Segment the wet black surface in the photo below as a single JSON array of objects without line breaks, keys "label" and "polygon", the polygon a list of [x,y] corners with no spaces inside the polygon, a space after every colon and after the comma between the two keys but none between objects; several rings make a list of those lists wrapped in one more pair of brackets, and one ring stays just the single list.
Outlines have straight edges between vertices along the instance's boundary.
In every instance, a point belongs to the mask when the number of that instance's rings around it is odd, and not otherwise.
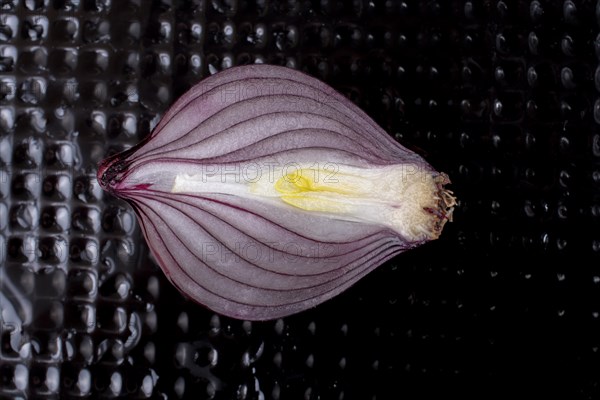
[{"label": "wet black surface", "polygon": [[[600,396],[600,109],[600,5],[592,1],[352,1],[0,0],[0,270],[2,317],[0,344],[0,397],[5,398],[53,398],[380,399],[454,397],[502,398],[539,397],[550,394],[572,399],[592,399]],[[346,94],[403,144],[419,153],[451,177],[460,206],[439,240],[391,260],[342,295],[314,309],[279,321],[252,323],[222,318],[181,298],[148,257],[133,214],[125,204],[102,193],[95,179],[96,164],[105,156],[135,144],[145,136],[168,105],[202,77],[232,65],[254,62],[281,64],[307,71]]]}]

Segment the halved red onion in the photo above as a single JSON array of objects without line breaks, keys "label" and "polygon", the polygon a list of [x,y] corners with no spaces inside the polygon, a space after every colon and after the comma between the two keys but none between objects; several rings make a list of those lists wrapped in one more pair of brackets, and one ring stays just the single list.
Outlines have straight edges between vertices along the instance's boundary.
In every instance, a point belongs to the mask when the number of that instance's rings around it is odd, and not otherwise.
[{"label": "halved red onion", "polygon": [[350,101],[323,83],[295,70],[270,65],[253,65],[232,68],[205,79],[187,92],[173,105],[150,135],[135,147],[104,160],[98,169],[98,179],[103,189],[129,202],[137,214],[145,237],[157,261],[170,280],[187,296],[219,313],[240,319],[263,320],[286,316],[314,306],[338,294],[394,255],[438,237],[445,222],[451,218],[455,198],[444,187],[449,181],[446,175],[437,172],[420,157],[397,143]]}]

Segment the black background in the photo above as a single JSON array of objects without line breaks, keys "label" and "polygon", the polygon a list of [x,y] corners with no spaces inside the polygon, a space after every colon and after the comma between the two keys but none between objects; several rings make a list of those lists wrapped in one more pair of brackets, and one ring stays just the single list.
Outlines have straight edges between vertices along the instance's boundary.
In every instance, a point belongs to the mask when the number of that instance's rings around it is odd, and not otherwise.
[{"label": "black background", "polygon": [[[33,318],[21,327],[2,326],[0,394],[7,399],[21,394],[32,398],[103,397],[143,398],[292,399],[539,398],[548,395],[578,400],[600,397],[600,95],[600,4],[592,1],[436,1],[324,0],[320,1],[164,0],[1,0],[0,45],[12,47],[0,56],[0,75],[17,87],[1,92],[0,105],[14,114],[14,124],[3,115],[1,164],[11,184],[0,186],[7,222],[0,224],[4,294],[17,305],[18,291],[31,301],[20,312],[33,311]],[[255,62],[281,64],[297,68],[325,81],[353,100],[402,144],[424,156],[436,169],[447,172],[459,202],[453,223],[447,225],[441,239],[392,259],[340,296],[316,308],[279,321],[251,323],[222,318],[181,298],[151,261],[127,206],[98,192],[94,179],[96,164],[103,156],[139,142],[173,100],[204,76],[228,66]],[[57,147],[72,144],[76,158],[72,165],[56,162]],[[38,210],[40,222],[31,226],[17,217],[27,204]],[[8,342],[17,332],[34,350],[20,354]],[[62,205],[71,216],[66,226],[53,226]],[[37,192],[25,184],[27,173],[41,177]],[[59,386],[48,386],[48,370],[59,370]],[[17,384],[20,365],[30,369],[24,384]],[[39,129],[33,110],[41,110],[47,123]],[[91,245],[98,255],[90,261],[80,254]],[[57,254],[60,239],[68,243],[68,257]],[[27,252],[27,237],[35,237],[38,252]],[[57,176],[66,176],[67,190],[56,183]],[[28,138],[39,140],[40,149],[32,148]],[[89,390],[77,385],[89,378]]]}]

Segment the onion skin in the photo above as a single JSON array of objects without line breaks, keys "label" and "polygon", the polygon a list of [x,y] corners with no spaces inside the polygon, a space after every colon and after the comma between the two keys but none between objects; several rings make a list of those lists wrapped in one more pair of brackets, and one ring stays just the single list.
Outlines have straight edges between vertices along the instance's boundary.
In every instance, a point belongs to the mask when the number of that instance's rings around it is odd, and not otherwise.
[{"label": "onion skin", "polygon": [[102,162],[98,170],[98,181],[104,190],[127,201],[135,211],[147,243],[165,274],[178,289],[192,299],[221,314],[246,320],[268,320],[293,314],[314,306],[338,294],[391,257],[438,237],[446,221],[451,219],[455,198],[443,187],[450,182],[445,174],[437,172],[418,155],[401,146],[354,104],[325,84],[298,71],[270,65],[252,65],[232,68],[207,78],[189,90],[169,109],[152,133],[139,144]]}]

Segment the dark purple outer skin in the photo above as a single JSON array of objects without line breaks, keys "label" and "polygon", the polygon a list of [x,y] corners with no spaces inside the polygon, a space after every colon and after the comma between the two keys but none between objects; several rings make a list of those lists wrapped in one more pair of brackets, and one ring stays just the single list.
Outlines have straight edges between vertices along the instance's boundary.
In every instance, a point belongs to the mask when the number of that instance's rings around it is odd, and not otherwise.
[{"label": "dark purple outer skin", "polygon": [[[438,175],[421,157],[401,146],[354,104],[325,84],[303,73],[283,67],[264,65],[253,65],[232,68],[207,78],[189,90],[169,109],[151,135],[133,148],[104,160],[98,168],[98,180],[103,189],[128,201],[136,212],[146,240],[160,266],[176,287],[189,297],[219,313],[239,319],[264,320],[286,316],[314,306],[342,292],[366,274],[392,257],[423,242],[410,242],[385,227],[339,220],[299,210],[292,213],[270,206],[229,195],[169,193],[168,184],[156,178],[170,168],[218,167],[251,161],[255,162],[276,157],[282,162],[297,162],[315,159],[357,166],[415,164],[432,174]],[[265,128],[265,122],[296,121],[289,129]],[[251,256],[244,249],[260,249],[261,256]],[[214,154],[205,152],[211,142],[216,150]],[[227,132],[236,129],[240,132],[228,136]]]}]

